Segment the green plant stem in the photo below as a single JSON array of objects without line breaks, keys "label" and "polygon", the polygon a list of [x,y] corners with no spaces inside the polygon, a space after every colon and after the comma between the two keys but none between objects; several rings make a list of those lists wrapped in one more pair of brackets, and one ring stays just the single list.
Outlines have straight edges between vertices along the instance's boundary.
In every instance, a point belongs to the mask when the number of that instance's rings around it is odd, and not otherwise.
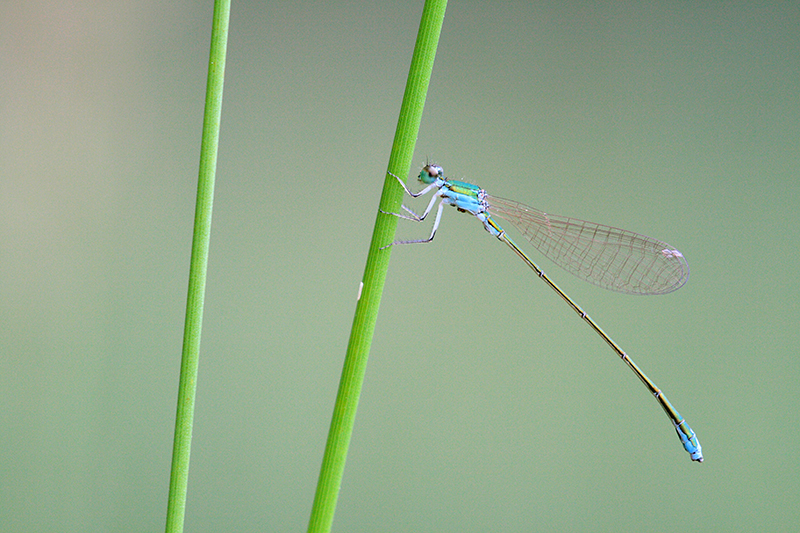
[{"label": "green plant stem", "polygon": [[175,426],[166,526],[166,533],[182,532],[184,522],[199,355],[213,200],[223,89],[230,8],[230,0],[215,0],[212,28],[206,96],[199,169],[194,228],[190,267],[184,335]]},{"label": "green plant stem", "polygon": [[[308,528],[309,533],[329,532],[332,524],[366,367],[392,248],[381,250],[381,247],[393,242],[398,218],[378,212],[363,278],[363,285],[357,305],[315,496]],[[416,141],[446,7],[446,0],[426,0],[424,7],[389,162],[388,170],[399,177],[408,175]],[[384,211],[397,212],[404,192],[387,172],[379,208]]]}]

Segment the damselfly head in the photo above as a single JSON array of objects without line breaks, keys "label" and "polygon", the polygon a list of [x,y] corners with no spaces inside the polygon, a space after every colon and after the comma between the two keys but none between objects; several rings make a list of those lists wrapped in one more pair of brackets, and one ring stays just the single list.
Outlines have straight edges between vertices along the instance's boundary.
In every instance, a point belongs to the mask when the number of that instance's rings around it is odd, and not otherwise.
[{"label": "damselfly head", "polygon": [[443,177],[443,170],[441,166],[430,164],[426,164],[423,168],[419,176],[419,180],[424,183],[427,184],[433,183],[436,179]]}]

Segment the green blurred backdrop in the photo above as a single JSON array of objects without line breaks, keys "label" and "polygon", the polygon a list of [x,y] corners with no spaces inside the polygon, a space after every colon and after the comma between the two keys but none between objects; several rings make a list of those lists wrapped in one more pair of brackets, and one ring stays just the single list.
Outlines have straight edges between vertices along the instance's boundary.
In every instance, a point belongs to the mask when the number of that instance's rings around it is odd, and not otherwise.
[{"label": "green blurred backdrop", "polygon": [[[797,3],[479,2],[452,2],[448,8],[412,173],[429,157],[450,175],[546,210],[626,228],[663,239],[686,254],[693,273],[683,289],[663,297],[624,297],[581,282],[541,259],[542,266],[629,352],[686,416],[703,444],[706,462],[693,465],[657,404],[612,352],[504,246],[486,234],[477,221],[448,209],[434,245],[394,249],[333,531],[795,531],[800,517],[798,457],[798,260],[800,189],[800,10]],[[160,531],[164,526],[210,28],[211,2],[29,2],[0,6],[0,439],[0,521],[3,532],[92,531]],[[240,2],[233,4],[186,531],[304,531],[307,523],[360,280],[423,2]],[[400,236],[424,235],[428,228],[401,222]]]}]

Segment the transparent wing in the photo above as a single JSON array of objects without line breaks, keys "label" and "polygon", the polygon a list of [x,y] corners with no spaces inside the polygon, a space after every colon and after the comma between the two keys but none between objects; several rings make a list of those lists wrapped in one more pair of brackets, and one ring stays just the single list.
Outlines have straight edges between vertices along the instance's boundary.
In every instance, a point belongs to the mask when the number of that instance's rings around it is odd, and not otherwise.
[{"label": "transparent wing", "polygon": [[540,253],[565,270],[588,282],[613,291],[634,294],[664,294],[680,288],[688,279],[689,265],[681,253],[662,241],[629,231],[572,218],[548,214],[515,201],[487,195],[488,212],[511,223]]}]

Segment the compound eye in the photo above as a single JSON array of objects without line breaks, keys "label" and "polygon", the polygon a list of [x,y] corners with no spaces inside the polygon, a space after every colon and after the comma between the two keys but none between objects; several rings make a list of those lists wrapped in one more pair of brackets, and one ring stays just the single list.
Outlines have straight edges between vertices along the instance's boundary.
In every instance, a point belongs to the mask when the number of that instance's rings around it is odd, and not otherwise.
[{"label": "compound eye", "polygon": [[422,170],[427,173],[431,178],[440,178],[443,174],[443,170],[441,166],[428,164]]}]

